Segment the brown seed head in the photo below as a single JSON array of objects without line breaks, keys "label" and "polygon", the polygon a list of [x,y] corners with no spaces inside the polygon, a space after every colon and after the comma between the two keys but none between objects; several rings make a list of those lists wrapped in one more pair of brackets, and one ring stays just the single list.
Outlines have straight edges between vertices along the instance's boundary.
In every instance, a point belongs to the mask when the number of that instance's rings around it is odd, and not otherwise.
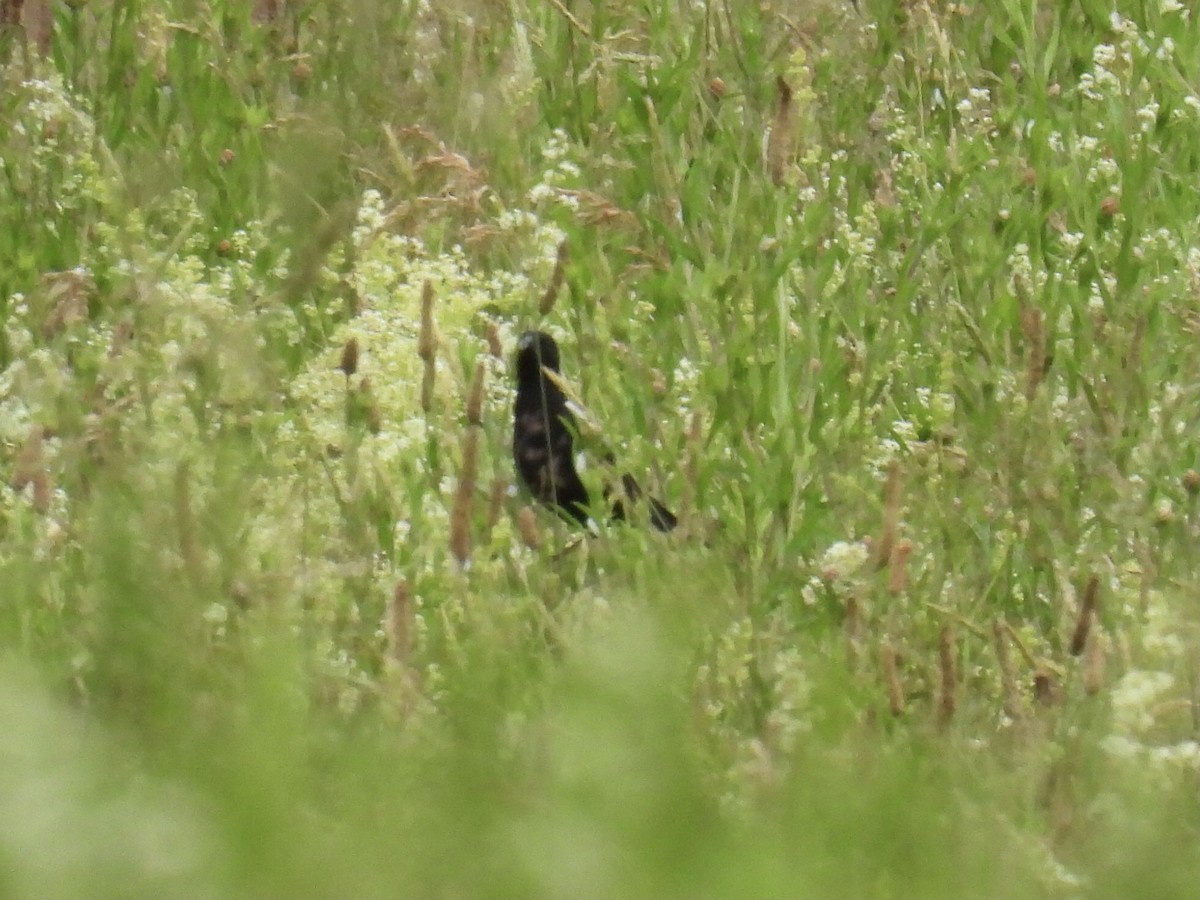
[{"label": "brown seed head", "polygon": [[785,172],[792,150],[792,90],[783,77],[779,76],[776,80],[777,108],[772,124],[768,141],[767,156],[768,172],[773,183],[778,186],[783,184]]},{"label": "brown seed head", "polygon": [[727,92],[727,87],[725,82],[719,77],[713,77],[708,84],[708,91],[712,97],[719,100],[725,96]]},{"label": "brown seed head", "polygon": [[406,580],[400,578],[395,585],[392,598],[388,608],[385,626],[390,656],[396,663],[407,664],[411,655],[413,635],[415,630],[415,612],[413,607],[410,587]]},{"label": "brown seed head", "polygon": [[252,15],[252,20],[257,24],[269,23],[278,18],[279,10],[279,0],[255,0]]},{"label": "brown seed head", "polygon": [[22,9],[24,5],[24,0],[4,0],[4,2],[0,2],[0,25],[20,25],[21,19]]},{"label": "brown seed head", "polygon": [[450,543],[451,551],[461,566],[469,563],[471,548],[470,519],[476,484],[478,454],[479,428],[468,428],[463,441],[463,456],[455,498],[450,520]]},{"label": "brown seed head", "polygon": [[358,366],[359,352],[359,345],[356,337],[350,337],[344,345],[339,364],[339,368],[345,375],[348,378],[356,374]]},{"label": "brown seed head", "polygon": [[508,482],[502,478],[495,478],[492,483],[489,494],[489,500],[487,526],[489,533],[498,522],[503,510],[503,502],[507,492]]},{"label": "brown seed head", "polygon": [[953,630],[948,626],[944,626],[939,635],[938,651],[939,667],[939,721],[944,726],[952,719],[956,709],[956,656]]},{"label": "brown seed head", "polygon": [[888,591],[893,594],[901,594],[906,588],[906,564],[913,548],[912,541],[905,539],[901,539],[895,543],[889,561],[889,578]]},{"label": "brown seed head", "polygon": [[1106,659],[1106,653],[1102,635],[1097,634],[1088,642],[1084,659],[1083,681],[1085,692],[1089,695],[1094,695],[1099,692],[1103,685]]},{"label": "brown seed head", "polygon": [[421,324],[418,342],[418,355],[428,363],[434,361],[436,349],[436,338],[433,314],[433,305],[435,297],[435,292],[431,281],[426,281],[423,286],[421,306]]},{"label": "brown seed head", "polygon": [[421,395],[421,405],[423,412],[428,413],[432,410],[434,392],[436,381],[435,366],[432,361],[426,361],[422,378]]},{"label": "brown seed head", "polygon": [[479,360],[475,367],[466,402],[466,416],[468,424],[472,426],[479,426],[483,423],[481,419],[484,387],[485,369],[483,361]]},{"label": "brown seed head", "polygon": [[1052,706],[1057,701],[1058,693],[1057,681],[1053,672],[1043,666],[1035,673],[1033,682],[1035,699],[1043,706]]},{"label": "brown seed head", "polygon": [[897,717],[903,714],[905,710],[905,699],[899,675],[898,664],[898,655],[894,647],[888,640],[882,644],[880,651],[880,662],[889,702],[889,709],[892,715]]},{"label": "brown seed head", "polygon": [[569,258],[569,249],[567,243],[564,239],[558,246],[555,266],[548,286],[539,303],[539,313],[545,317],[553,308],[565,278],[565,267]]},{"label": "brown seed head", "polygon": [[1099,588],[1099,576],[1093,574],[1089,580],[1085,589],[1076,622],[1070,645],[1070,651],[1072,655],[1079,656],[1085,649],[1092,626],[1096,608]]},{"label": "brown seed head", "polygon": [[366,405],[366,423],[368,431],[372,434],[379,434],[382,430],[382,413],[377,403],[373,399]]},{"label": "brown seed head", "polygon": [[1040,309],[1028,307],[1021,312],[1022,327],[1028,344],[1026,398],[1031,401],[1046,371],[1046,351],[1044,317]]},{"label": "brown seed head", "polygon": [[1200,492],[1200,473],[1193,469],[1189,469],[1184,474],[1182,478],[1182,483],[1186,491],[1190,494],[1194,495]]},{"label": "brown seed head", "polygon": [[1006,627],[1000,618],[993,621],[993,644],[1000,676],[1001,686],[1002,708],[1006,715],[1013,720],[1019,716],[1020,706],[1010,657],[1008,651],[1008,640]]},{"label": "brown seed head", "polygon": [[895,545],[900,515],[901,487],[901,477],[899,463],[894,460],[889,467],[884,499],[884,519],[880,538],[873,548],[875,569],[881,569],[889,563]]},{"label": "brown seed head", "polygon": [[497,359],[504,359],[504,355],[498,326],[493,322],[489,321],[486,330],[486,338],[489,350],[492,356]]},{"label": "brown seed head", "polygon": [[532,507],[526,506],[519,510],[517,518],[518,529],[523,542],[530,550],[537,551],[541,546],[541,536],[538,528],[536,513]]}]

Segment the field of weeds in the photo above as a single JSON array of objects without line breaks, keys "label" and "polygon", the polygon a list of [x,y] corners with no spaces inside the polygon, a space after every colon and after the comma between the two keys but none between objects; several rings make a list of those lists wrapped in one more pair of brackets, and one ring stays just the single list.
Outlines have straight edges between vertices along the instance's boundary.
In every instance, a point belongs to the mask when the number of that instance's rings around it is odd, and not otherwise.
[{"label": "field of weeds", "polygon": [[[1177,0],[927,2],[468,0],[183,0],[56,3],[0,1],[0,719],[0,895],[12,897],[1195,897],[1200,871],[1200,22]],[[665,536],[638,520],[575,529],[517,487],[512,460],[513,355],[519,334],[537,327],[559,341],[565,382],[587,413],[579,441],[595,462],[610,451],[680,518]]]}]

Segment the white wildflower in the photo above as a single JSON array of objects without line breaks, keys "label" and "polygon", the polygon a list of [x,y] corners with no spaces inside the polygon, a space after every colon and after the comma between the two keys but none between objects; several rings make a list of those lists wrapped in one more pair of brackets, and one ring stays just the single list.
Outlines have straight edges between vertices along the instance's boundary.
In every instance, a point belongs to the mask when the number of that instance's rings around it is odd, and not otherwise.
[{"label": "white wildflower", "polygon": [[862,568],[869,556],[868,547],[861,541],[850,542],[840,541],[831,545],[822,556],[818,566],[824,578],[833,581],[841,581],[850,578]]},{"label": "white wildflower", "polygon": [[1152,709],[1175,684],[1174,677],[1167,672],[1139,670],[1135,669],[1126,673],[1114,687],[1112,694],[1114,721],[1118,734],[1135,735],[1149,731],[1154,725]]}]

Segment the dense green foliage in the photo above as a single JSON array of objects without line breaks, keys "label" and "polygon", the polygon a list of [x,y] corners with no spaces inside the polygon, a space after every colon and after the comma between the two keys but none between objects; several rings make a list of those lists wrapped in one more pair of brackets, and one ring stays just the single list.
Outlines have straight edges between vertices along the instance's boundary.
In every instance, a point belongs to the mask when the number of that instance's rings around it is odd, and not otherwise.
[{"label": "dense green foliage", "polygon": [[[1200,160],[1200,22],[1172,0],[1060,3],[613,2],[125,0],[58,4],[45,39],[0,30],[0,584],[0,896],[417,896],[1192,897],[1200,880]],[[553,332],[563,348],[565,377],[604,434],[582,436],[597,459],[606,444],[681,515],[675,534],[607,524],[582,537],[511,488],[509,362],[517,334],[532,326]]]}]

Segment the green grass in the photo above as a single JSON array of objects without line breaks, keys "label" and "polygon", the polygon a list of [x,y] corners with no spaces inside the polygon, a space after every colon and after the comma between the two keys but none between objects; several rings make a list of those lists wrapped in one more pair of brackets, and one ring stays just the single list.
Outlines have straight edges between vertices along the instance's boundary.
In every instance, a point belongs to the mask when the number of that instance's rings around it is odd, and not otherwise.
[{"label": "green grass", "polygon": [[[1193,897],[1200,878],[1200,395],[1200,24],[1169,2],[917,4],[767,3],[286,2],[257,20],[243,2],[55,4],[51,37],[41,50],[17,27],[0,34],[0,451],[7,473],[0,491],[0,896],[416,896]],[[517,334],[536,326],[560,338],[566,376],[626,465],[681,513],[675,534],[615,526],[583,539],[511,487],[509,363]],[[432,288],[437,357],[423,404],[422,293]],[[481,426],[468,423],[467,392],[477,365],[484,376]],[[454,511],[469,442],[478,440],[475,486]],[[539,313],[563,241],[570,253],[552,309]],[[1098,601],[1082,650],[1075,636],[1091,578]],[[360,348],[353,375],[339,368],[348,341]]]}]

